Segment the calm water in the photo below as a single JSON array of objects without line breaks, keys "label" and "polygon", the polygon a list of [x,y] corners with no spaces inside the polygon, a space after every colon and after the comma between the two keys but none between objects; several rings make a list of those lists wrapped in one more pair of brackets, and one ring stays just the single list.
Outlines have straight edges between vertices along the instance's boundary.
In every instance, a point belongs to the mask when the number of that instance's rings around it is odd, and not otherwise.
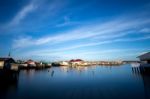
[{"label": "calm water", "polygon": [[72,68],[62,67],[53,67],[49,69],[39,70],[22,70],[20,71],[18,79],[12,80],[10,81],[6,80],[5,83],[0,85],[0,99],[54,99],[150,99],[150,76],[148,75],[142,75],[138,72],[132,69],[130,65],[124,65],[120,66],[96,66]]}]

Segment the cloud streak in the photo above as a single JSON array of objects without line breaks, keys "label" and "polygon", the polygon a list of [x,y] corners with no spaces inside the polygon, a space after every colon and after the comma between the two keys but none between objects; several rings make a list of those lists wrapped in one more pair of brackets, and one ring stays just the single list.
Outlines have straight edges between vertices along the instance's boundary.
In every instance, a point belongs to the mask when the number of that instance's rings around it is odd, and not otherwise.
[{"label": "cloud streak", "polygon": [[[105,44],[115,43],[120,42],[131,42],[145,40],[150,39],[150,35],[146,37],[142,37],[131,39],[132,38],[121,39],[117,39],[105,41],[91,43],[83,44],[75,45],[68,47],[64,48],[60,48],[52,50],[39,49],[37,50],[28,52],[28,56],[29,54],[32,55],[37,55],[41,56],[41,55],[45,56],[49,55],[47,56],[51,55],[55,54],[53,55],[57,54],[55,55],[60,55],[64,52],[65,52],[76,49],[86,47],[97,46]],[[112,50],[100,51],[98,52],[103,53],[109,52],[110,53],[112,51],[118,51],[116,52],[120,51],[118,49],[116,50],[117,49],[114,50],[110,49]],[[80,53],[83,54],[90,54],[86,52],[84,53]],[[94,54],[95,52],[90,53],[92,52],[89,53],[93,54],[92,53]],[[131,49],[134,50],[138,50],[136,49]],[[126,51],[126,50],[127,49],[123,50]]]},{"label": "cloud streak", "polygon": [[[66,60],[74,58],[78,58],[89,59],[91,60],[93,58],[89,58],[90,55],[90,57],[92,56],[97,57],[97,56],[101,57],[99,56],[104,57],[101,59],[105,58],[108,59],[112,59],[113,61],[113,59],[109,57],[109,58],[108,57],[106,58],[107,55],[111,55],[110,56],[114,54],[117,55],[115,59],[117,58],[120,59],[119,57],[134,56],[136,56],[146,51],[149,51],[148,47],[147,49],[141,48],[135,48],[137,49],[133,48],[128,48],[126,49],[118,48],[116,49],[101,50],[97,51],[84,51],[84,50],[79,53],[81,54],[76,54],[79,52],[74,51],[76,52],[66,54],[66,53],[61,52],[63,51],[59,52],[39,52],[25,53],[23,56],[25,57],[29,55],[31,56],[38,57],[43,57],[41,56],[48,57],[58,57],[59,55],[59,59],[57,60]],[[124,55],[118,56],[122,53],[127,53]],[[132,53],[135,52],[137,53]]]},{"label": "cloud streak", "polygon": [[7,25],[11,26],[19,24],[27,15],[36,9],[36,6],[34,2],[33,1],[33,0],[32,1],[21,9],[12,20],[13,21],[9,21],[11,22]]},{"label": "cloud streak", "polygon": [[[141,20],[141,19],[132,20],[126,19],[127,20],[118,19],[116,20],[115,20],[103,23],[94,23],[79,27],[65,32],[59,33],[59,35],[51,36],[47,36],[36,39],[32,38],[33,37],[28,38],[18,38],[14,40],[13,44],[13,48],[17,48],[26,47],[34,45],[35,46],[47,44],[51,44],[49,45],[56,44],[66,42],[72,41],[75,40],[94,39],[108,39],[122,37],[129,34],[134,34],[135,32],[139,27],[150,23],[150,20],[148,19]],[[24,43],[24,40],[27,39],[31,43]],[[23,45],[26,44],[25,46]],[[24,46],[21,46],[22,45]]]}]

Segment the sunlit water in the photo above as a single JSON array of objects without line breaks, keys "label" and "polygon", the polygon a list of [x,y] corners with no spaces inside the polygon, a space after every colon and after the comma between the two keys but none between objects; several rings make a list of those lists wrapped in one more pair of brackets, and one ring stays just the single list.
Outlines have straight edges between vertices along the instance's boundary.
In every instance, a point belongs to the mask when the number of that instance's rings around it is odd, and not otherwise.
[{"label": "sunlit water", "polygon": [[142,75],[137,71],[132,69],[130,64],[126,65],[116,66],[98,66],[80,67],[76,68],[58,67],[53,67],[48,69],[40,70],[22,70],[20,71],[18,79],[14,82],[6,83],[4,85],[0,84],[0,99],[40,99],[93,99],[149,99],[150,97],[150,76],[148,75]]}]

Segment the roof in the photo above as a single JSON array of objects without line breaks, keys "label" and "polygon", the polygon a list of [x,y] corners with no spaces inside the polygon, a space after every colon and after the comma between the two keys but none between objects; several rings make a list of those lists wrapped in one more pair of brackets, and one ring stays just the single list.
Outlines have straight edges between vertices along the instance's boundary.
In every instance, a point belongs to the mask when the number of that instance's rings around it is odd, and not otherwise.
[{"label": "roof", "polygon": [[74,60],[73,58],[72,60],[69,61],[72,62],[77,62],[82,61],[84,60],[78,59]]},{"label": "roof", "polygon": [[76,59],[76,61],[82,61],[84,60],[79,59]]},{"label": "roof", "polygon": [[137,57],[141,59],[139,60],[150,60],[150,52],[148,52],[141,55]]},{"label": "roof", "polygon": [[0,61],[6,61],[11,60],[15,62],[16,61],[12,58],[8,58],[10,57],[4,58],[5,57],[1,58],[0,57]]},{"label": "roof", "polygon": [[1,61],[6,60],[13,59],[11,58],[6,58],[2,57],[4,58],[0,58]]},{"label": "roof", "polygon": [[30,59],[28,60],[26,61],[34,61]]}]

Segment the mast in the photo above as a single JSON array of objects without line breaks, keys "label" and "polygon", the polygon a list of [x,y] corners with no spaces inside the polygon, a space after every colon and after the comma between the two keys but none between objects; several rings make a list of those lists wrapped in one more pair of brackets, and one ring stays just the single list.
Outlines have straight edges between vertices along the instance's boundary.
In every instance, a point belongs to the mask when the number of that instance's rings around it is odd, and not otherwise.
[{"label": "mast", "polygon": [[9,50],[8,57],[11,57],[11,52]]}]

